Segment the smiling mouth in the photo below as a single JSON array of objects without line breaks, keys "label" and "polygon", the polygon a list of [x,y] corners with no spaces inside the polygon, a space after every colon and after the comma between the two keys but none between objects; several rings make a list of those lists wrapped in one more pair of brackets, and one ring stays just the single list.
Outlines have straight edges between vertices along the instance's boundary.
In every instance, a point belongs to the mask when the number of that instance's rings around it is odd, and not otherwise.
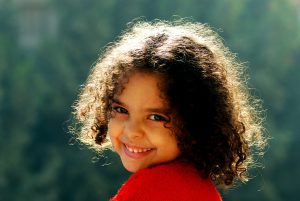
[{"label": "smiling mouth", "polygon": [[130,146],[126,144],[124,144],[127,150],[132,153],[142,153],[147,152],[153,149],[151,148],[141,148]]}]

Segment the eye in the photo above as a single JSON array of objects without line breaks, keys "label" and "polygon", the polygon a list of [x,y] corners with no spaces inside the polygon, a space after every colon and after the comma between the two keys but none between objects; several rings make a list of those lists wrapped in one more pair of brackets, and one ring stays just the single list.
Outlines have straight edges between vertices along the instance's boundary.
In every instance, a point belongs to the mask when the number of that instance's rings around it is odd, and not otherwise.
[{"label": "eye", "polygon": [[151,114],[149,117],[150,120],[155,121],[162,121],[167,122],[168,120],[168,118],[164,117],[164,116],[156,114]]},{"label": "eye", "polygon": [[124,108],[119,106],[115,106],[111,108],[113,109],[112,110],[118,113],[124,114],[128,114],[128,111]]}]

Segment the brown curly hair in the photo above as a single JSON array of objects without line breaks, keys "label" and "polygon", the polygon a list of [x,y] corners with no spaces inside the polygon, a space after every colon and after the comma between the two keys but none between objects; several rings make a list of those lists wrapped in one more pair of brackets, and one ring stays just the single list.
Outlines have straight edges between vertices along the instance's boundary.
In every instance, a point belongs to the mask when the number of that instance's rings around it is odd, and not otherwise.
[{"label": "brown curly hair", "polygon": [[211,177],[218,185],[229,186],[237,179],[247,181],[247,168],[253,161],[251,156],[255,153],[261,153],[265,143],[265,139],[262,131],[259,102],[249,95],[244,72],[244,66],[236,60],[235,56],[224,46],[220,37],[208,26],[204,24],[182,20],[174,22],[157,21],[153,22],[135,22],[112,45],[108,46],[93,68],[74,106],[75,117],[79,123],[79,130],[76,135],[80,141],[98,150],[102,150],[111,144],[107,136],[107,125],[110,119],[112,98],[122,86],[123,80],[132,72],[140,71],[158,74],[162,76],[163,86],[160,90],[178,118],[176,137],[183,157],[194,164],[204,177]]}]

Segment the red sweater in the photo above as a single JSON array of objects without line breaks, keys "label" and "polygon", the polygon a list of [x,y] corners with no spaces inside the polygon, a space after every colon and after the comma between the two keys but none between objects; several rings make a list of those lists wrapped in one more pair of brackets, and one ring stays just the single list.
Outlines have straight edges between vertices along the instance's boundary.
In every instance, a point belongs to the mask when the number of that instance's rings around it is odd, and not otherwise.
[{"label": "red sweater", "polygon": [[198,172],[193,166],[180,162],[172,162],[174,163],[165,164],[150,168],[143,169],[132,175],[124,185],[120,189],[117,194],[110,201],[222,201],[222,200],[214,185],[210,179],[202,179]]}]

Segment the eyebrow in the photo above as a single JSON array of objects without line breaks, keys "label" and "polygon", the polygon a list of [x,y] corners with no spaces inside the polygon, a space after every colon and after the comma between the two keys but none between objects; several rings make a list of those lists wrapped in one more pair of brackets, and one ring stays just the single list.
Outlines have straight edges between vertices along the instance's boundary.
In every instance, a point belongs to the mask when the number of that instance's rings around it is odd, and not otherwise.
[{"label": "eyebrow", "polygon": [[[158,113],[162,114],[167,115],[171,114],[171,110],[169,108],[165,108],[163,107],[161,108],[146,108],[145,110],[148,112]],[[128,106],[117,98],[115,97],[112,99],[113,103],[115,103],[126,107]]]},{"label": "eyebrow", "polygon": [[114,97],[112,100],[112,102],[120,105],[126,106],[126,104],[120,101],[118,98]]}]

